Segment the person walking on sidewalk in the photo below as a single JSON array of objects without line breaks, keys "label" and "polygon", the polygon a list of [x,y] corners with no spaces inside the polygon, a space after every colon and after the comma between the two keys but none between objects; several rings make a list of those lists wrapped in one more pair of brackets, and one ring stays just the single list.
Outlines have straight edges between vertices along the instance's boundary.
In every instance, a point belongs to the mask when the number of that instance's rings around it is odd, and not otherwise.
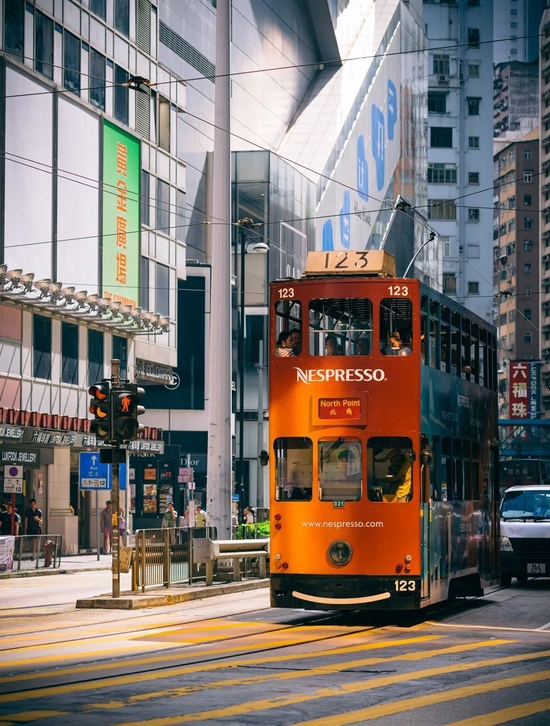
[{"label": "person walking on sidewalk", "polygon": [[31,541],[32,555],[33,561],[38,555],[39,543],[42,530],[43,515],[41,510],[37,506],[35,498],[30,498],[29,506],[24,515],[25,525],[24,523],[25,534],[32,537]]},{"label": "person walking on sidewalk", "polygon": [[101,532],[103,533],[104,547],[104,554],[111,554],[112,536],[112,504],[111,500],[108,500],[104,509],[101,514],[100,522],[101,528]]}]

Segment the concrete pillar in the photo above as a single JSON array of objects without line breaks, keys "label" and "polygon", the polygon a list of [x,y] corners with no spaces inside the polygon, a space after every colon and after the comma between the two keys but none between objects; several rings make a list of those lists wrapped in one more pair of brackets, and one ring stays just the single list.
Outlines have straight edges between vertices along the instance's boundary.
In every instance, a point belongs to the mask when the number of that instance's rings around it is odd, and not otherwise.
[{"label": "concrete pillar", "polygon": [[47,488],[48,492],[47,501],[47,510],[46,534],[60,534],[63,538],[63,554],[78,554],[78,518],[74,516],[70,508],[70,457],[71,449],[67,448],[56,448],[53,453],[54,463],[48,466]]}]

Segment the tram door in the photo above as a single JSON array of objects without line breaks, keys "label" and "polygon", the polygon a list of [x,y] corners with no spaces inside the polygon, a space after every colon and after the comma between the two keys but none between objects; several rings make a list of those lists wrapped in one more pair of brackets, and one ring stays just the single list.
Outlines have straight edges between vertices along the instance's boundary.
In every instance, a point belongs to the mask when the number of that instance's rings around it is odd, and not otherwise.
[{"label": "tram door", "polygon": [[422,554],[422,576],[421,595],[422,599],[428,598],[430,594],[430,528],[431,508],[429,503],[423,502],[420,510],[421,520]]}]

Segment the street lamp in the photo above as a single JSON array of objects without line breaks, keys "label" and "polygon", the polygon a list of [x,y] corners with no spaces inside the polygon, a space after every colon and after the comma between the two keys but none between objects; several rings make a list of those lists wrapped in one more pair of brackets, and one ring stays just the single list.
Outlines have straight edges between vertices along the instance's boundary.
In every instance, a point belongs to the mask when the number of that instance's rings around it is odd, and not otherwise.
[{"label": "street lamp", "polygon": [[250,253],[257,254],[266,254],[270,248],[264,240],[254,241],[247,241],[247,233],[255,227],[260,226],[247,216],[238,220],[240,251],[240,274],[239,307],[238,352],[239,416],[239,445],[238,454],[240,485],[240,492],[244,492],[244,352],[245,330],[245,256]]}]

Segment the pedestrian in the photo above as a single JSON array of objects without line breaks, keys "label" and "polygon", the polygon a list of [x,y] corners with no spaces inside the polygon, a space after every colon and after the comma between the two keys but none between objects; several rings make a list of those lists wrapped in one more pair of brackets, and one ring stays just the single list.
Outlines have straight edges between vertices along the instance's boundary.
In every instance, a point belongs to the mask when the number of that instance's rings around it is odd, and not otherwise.
[{"label": "pedestrian", "polygon": [[104,554],[111,554],[112,538],[112,504],[111,500],[108,500],[105,507],[101,513],[100,521],[101,529],[103,536],[103,544]]},{"label": "pedestrian", "polygon": [[[6,511],[0,512],[0,535],[5,536],[9,536],[11,535],[17,537],[18,535],[21,523],[21,519],[19,515],[16,511],[14,512],[11,502],[5,502]],[[13,516],[13,532],[12,529],[12,514]]]},{"label": "pedestrian", "polygon": [[195,523],[196,528],[202,528],[206,527],[206,515],[205,511],[201,508],[200,504],[196,504]]},{"label": "pedestrian", "polygon": [[168,502],[164,513],[162,518],[161,527],[163,529],[174,528],[177,526],[178,518],[178,514],[174,507],[172,502]]},{"label": "pedestrian", "polygon": [[119,523],[119,536],[122,543],[126,546],[126,521],[124,511],[121,507],[119,510],[118,525]]},{"label": "pedestrian", "polygon": [[39,538],[42,533],[43,513],[37,506],[36,499],[31,498],[29,502],[29,506],[24,515],[24,522],[25,534],[32,537],[31,541],[32,557],[33,561],[38,556]]},{"label": "pedestrian", "polygon": [[255,523],[255,514],[254,510],[251,506],[247,506],[244,511],[244,523],[247,525],[254,525]]}]

